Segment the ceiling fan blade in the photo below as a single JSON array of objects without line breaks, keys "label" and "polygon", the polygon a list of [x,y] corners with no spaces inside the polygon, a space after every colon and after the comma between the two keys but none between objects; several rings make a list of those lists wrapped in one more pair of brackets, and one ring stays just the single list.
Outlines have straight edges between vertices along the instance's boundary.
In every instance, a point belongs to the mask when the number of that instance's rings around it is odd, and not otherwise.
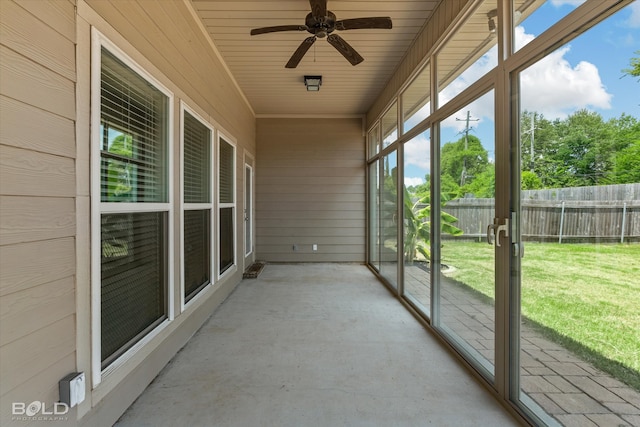
[{"label": "ceiling fan blade", "polygon": [[296,68],[298,64],[299,64],[303,57],[309,49],[314,43],[316,39],[314,35],[304,40],[293,54],[288,62],[285,66],[287,68]]},{"label": "ceiling fan blade", "polygon": [[307,31],[307,25],[284,25],[280,26],[277,26],[258,28],[250,30],[250,35],[256,35],[275,32],[290,31]]},{"label": "ceiling fan blade", "polygon": [[359,18],[340,20],[335,23],[335,28],[338,30],[367,29],[392,29],[392,23],[391,18],[387,17],[367,17],[365,18]]},{"label": "ceiling fan blade", "polygon": [[327,42],[333,46],[337,50],[354,66],[365,60],[357,53],[346,41],[336,34],[332,34],[327,37]]},{"label": "ceiling fan blade", "polygon": [[311,8],[311,13],[314,18],[323,18],[328,15],[327,14],[327,0],[309,0],[309,1]]}]

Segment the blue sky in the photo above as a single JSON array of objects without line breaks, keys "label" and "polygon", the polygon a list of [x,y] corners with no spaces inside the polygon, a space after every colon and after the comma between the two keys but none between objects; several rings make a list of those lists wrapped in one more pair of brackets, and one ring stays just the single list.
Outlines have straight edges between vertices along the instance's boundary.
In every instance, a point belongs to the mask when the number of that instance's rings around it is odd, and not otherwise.
[{"label": "blue sky", "polygon": [[[606,119],[619,116],[624,113],[640,118],[640,81],[630,76],[624,76],[623,69],[629,67],[629,61],[640,48],[640,0],[636,1],[621,11],[582,34],[524,71],[521,76],[522,100],[523,108],[543,114],[548,119],[563,118],[577,110],[583,108],[598,112]],[[493,135],[493,100],[491,94],[476,101],[444,122],[442,129],[443,142],[459,139],[464,128],[464,119],[467,109],[471,111],[473,129],[471,133],[480,138],[492,159],[494,158]],[[581,4],[583,0],[547,0],[543,5],[520,24],[516,30],[516,44],[520,46],[526,44]],[[418,185],[428,172],[429,156],[424,135],[421,142],[408,145],[405,149],[408,159],[405,165],[405,185]],[[450,89],[455,93],[459,92],[453,86],[465,87],[495,66],[495,49],[491,50],[440,95],[449,96],[445,92]]]}]

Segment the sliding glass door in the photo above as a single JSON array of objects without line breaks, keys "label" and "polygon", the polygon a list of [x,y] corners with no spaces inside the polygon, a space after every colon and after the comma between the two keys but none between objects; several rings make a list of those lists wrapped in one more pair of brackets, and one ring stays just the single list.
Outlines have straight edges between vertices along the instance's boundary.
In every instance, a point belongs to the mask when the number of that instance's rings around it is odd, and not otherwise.
[{"label": "sliding glass door", "polygon": [[640,412],[640,315],[640,286],[637,278],[640,268],[640,1],[471,0],[452,32],[444,34],[369,131],[368,147],[369,217],[369,264],[480,376],[504,403],[534,425],[637,425]]},{"label": "sliding glass door", "polygon": [[[637,276],[640,268],[640,111],[640,85],[632,65],[635,57],[635,72],[640,76],[639,42],[613,43],[612,37],[620,41],[633,34],[639,37],[640,31],[630,24],[640,10],[640,3],[636,2],[543,56],[528,63],[513,75],[518,97],[514,179],[521,184],[514,188],[514,212],[518,211],[515,266],[518,296],[512,303],[512,310],[520,314],[516,332],[513,336],[512,398],[544,423],[634,425],[640,413],[640,332],[640,288]],[[560,12],[551,4],[545,4],[516,27],[517,45],[534,36],[539,23]]]},{"label": "sliding glass door", "polygon": [[436,267],[438,292],[436,302],[438,315],[433,318],[434,326],[439,330],[489,378],[494,377],[495,351],[495,263],[494,246],[490,243],[505,244],[504,233],[490,228],[488,243],[486,229],[493,226],[496,200],[495,187],[495,168],[500,167],[495,161],[494,91],[491,90],[440,122],[438,127],[440,147],[439,164],[439,204],[434,206],[438,227],[437,242],[440,262]]}]

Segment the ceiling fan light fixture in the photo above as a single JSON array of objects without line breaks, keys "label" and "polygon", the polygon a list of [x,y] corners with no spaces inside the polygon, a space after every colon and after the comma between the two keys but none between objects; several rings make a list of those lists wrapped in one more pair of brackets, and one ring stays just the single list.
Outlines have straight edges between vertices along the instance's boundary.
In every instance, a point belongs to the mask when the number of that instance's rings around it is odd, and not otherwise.
[{"label": "ceiling fan light fixture", "polygon": [[319,91],[320,87],[322,83],[322,76],[306,75],[304,77],[304,81],[306,88],[307,91]]}]

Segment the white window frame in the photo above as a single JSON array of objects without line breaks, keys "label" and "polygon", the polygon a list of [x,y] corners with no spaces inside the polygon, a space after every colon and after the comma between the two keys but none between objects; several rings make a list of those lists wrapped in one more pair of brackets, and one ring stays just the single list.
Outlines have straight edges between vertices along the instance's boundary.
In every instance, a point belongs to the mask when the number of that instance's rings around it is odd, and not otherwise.
[{"label": "white window frame", "polygon": [[[215,143],[216,137],[216,131],[213,126],[185,102],[181,99],[180,104],[180,222],[180,291],[181,313],[185,311],[210,290],[216,282],[215,267],[215,262],[217,253],[215,241],[216,231],[215,220],[216,216],[215,199],[215,187],[214,185],[217,181],[215,174],[215,169],[216,147]],[[185,111],[194,117],[210,131],[210,147],[211,151],[210,158],[210,194],[209,203],[185,203],[184,192],[184,151],[184,115]],[[202,289],[187,302],[185,302],[185,282],[184,275],[185,271],[184,248],[185,233],[184,232],[184,212],[187,210],[205,210],[210,209],[210,283]]]},{"label": "white window frame", "polygon": [[[243,240],[244,250],[244,258],[249,257],[253,253],[254,239],[253,240],[254,222],[255,219],[253,214],[255,201],[253,196],[254,192],[255,179],[254,178],[254,167],[249,162],[249,156],[245,154],[244,171],[244,178],[245,180],[243,190],[244,197],[243,202],[248,198],[250,201],[248,210],[246,204],[244,207],[245,214],[243,216],[244,231],[246,234]],[[247,169],[250,173],[249,190],[247,195],[247,181],[246,183]],[[247,245],[247,241],[249,241],[250,245]]]},{"label": "white window frame", "polygon": [[[216,240],[218,251],[218,256],[221,252],[221,233],[219,232],[220,222],[220,211],[224,208],[233,208],[233,213],[232,217],[233,223],[233,240],[234,244],[233,253],[233,263],[222,273],[219,256],[216,259],[217,280],[219,280],[237,271],[237,252],[238,248],[237,233],[237,195],[238,191],[237,178],[237,144],[235,140],[219,130],[216,136],[216,175],[218,178],[216,184],[217,203],[216,212],[217,221],[216,222]],[[233,199],[233,203],[222,203],[220,200],[220,181],[219,177],[220,169],[220,143],[222,140],[232,146],[233,150],[232,182],[234,183]]]},{"label": "white window frame", "polygon": [[[92,385],[94,389],[108,376],[122,366],[159,334],[174,318],[174,286],[173,273],[174,253],[173,164],[173,157],[172,153],[174,97],[173,93],[94,27],[92,27],[91,80],[91,197],[91,345]],[[168,135],[167,148],[167,203],[135,203],[101,202],[101,192],[100,165],[101,159],[100,145],[102,136],[100,131],[101,113],[101,76],[102,48],[106,49],[132,70],[165,95],[168,99],[167,117]],[[167,318],[102,370],[101,363],[101,222],[101,215],[111,213],[143,213],[146,212],[167,212],[167,286],[165,290],[167,298]]]}]

